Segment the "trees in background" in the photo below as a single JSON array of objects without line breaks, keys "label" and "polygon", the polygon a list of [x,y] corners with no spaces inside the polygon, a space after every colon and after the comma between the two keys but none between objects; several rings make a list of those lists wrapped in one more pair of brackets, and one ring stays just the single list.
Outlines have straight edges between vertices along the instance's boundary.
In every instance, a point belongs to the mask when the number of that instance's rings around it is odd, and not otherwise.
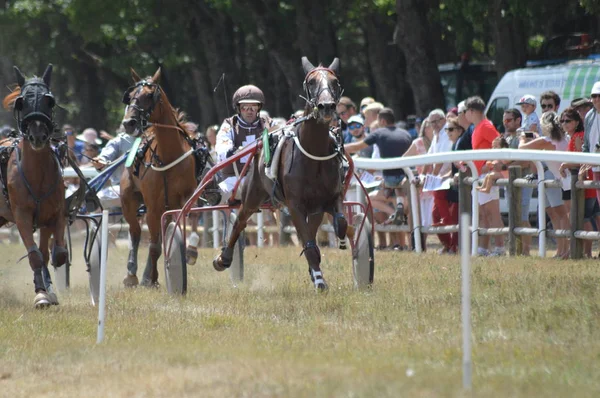
[{"label": "trees in background", "polygon": [[[41,73],[48,62],[54,63],[53,90],[64,111],[57,110],[58,123],[68,122],[82,128],[90,126],[111,131],[116,127],[123,113],[122,92],[131,84],[129,68],[133,67],[141,74],[152,74],[159,65],[163,68],[163,86],[173,103],[187,112],[190,118],[204,127],[218,122],[231,112],[231,95],[240,84],[255,83],[265,91],[268,111],[273,115],[286,117],[303,106],[301,56],[306,55],[314,63],[329,64],[336,55],[342,60],[341,80],[346,94],[357,102],[367,94],[394,108],[401,118],[413,112],[422,115],[431,109],[444,106],[437,64],[458,61],[467,53],[471,60],[494,60],[499,76],[537,56],[543,38],[574,31],[597,33],[598,19],[592,12],[600,8],[599,0],[532,0],[525,2],[514,0],[303,0],[178,0],[113,0],[109,1],[67,0],[0,0],[0,84],[3,88],[15,82],[11,65],[16,64],[27,74]],[[10,123],[11,114],[4,112],[1,121]]]}]

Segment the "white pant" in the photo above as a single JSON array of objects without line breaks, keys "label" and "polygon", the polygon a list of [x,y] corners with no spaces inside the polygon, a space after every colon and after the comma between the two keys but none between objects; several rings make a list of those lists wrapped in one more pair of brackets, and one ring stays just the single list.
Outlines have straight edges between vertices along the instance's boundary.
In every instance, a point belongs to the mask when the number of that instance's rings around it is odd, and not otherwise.
[{"label": "white pant", "polygon": [[[234,176],[230,176],[218,184],[221,191],[221,200],[220,204],[225,204],[230,197],[233,190],[237,181],[238,181],[238,177]],[[244,182],[245,178],[243,177],[237,190],[235,199],[241,200],[241,187]]]}]

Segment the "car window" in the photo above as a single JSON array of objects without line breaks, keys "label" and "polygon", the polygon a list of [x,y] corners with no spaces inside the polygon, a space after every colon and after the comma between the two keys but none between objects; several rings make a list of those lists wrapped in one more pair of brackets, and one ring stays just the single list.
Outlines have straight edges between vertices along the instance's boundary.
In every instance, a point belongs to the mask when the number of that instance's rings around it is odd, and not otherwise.
[{"label": "car window", "polygon": [[489,120],[491,121],[498,131],[502,133],[504,132],[503,119],[503,115],[505,110],[509,108],[509,101],[508,97],[499,97],[494,99],[490,105],[486,115]]}]

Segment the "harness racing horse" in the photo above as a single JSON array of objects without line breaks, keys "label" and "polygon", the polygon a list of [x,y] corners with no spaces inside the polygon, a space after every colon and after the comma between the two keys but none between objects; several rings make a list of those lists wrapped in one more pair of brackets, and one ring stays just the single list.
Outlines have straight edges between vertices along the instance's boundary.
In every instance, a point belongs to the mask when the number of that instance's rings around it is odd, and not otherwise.
[{"label": "harness racing horse", "polygon": [[125,169],[121,179],[121,201],[123,214],[130,227],[130,249],[127,266],[128,272],[123,282],[126,287],[138,286],[137,269],[137,256],[141,235],[141,229],[138,219],[138,209],[143,200],[147,208],[146,220],[150,236],[149,255],[141,283],[144,286],[158,286],[158,277],[157,262],[161,254],[161,216],[167,210],[181,207],[194,191],[197,185],[195,169],[197,165],[193,152],[194,145],[192,132],[187,130],[184,121],[184,114],[173,108],[159,83],[161,73],[159,68],[153,76],[142,79],[131,69],[133,79],[135,84],[124,93],[123,102],[128,106],[123,121],[123,125],[127,133],[136,137],[143,136],[146,141],[145,150],[140,151],[138,164]]},{"label": "harness racing horse", "polygon": [[[65,205],[65,189],[59,159],[51,144],[55,127],[53,119],[54,98],[49,89],[53,65],[49,64],[41,78],[35,77],[26,80],[18,68],[14,67],[19,88],[4,98],[3,104],[6,109],[12,107],[17,122],[18,136],[0,141],[0,188],[4,191],[0,195],[0,227],[10,222],[15,223],[26,248],[28,260],[34,275],[35,307],[39,308],[58,303],[52,284],[48,269],[49,253],[49,238],[54,235],[54,245],[52,249],[52,264],[57,267],[66,264],[68,255],[65,245],[64,233],[66,224]],[[39,247],[36,245],[33,234],[38,227],[40,231]]]},{"label": "harness racing horse", "polygon": [[249,217],[258,210],[261,205],[269,201],[273,192],[277,201],[284,203],[289,210],[300,241],[303,246],[303,253],[308,261],[310,277],[317,289],[326,291],[327,285],[320,268],[321,254],[316,242],[316,235],[325,211],[333,216],[336,235],[341,239],[345,239],[348,224],[342,212],[344,191],[342,161],[342,151],[335,138],[330,132],[330,123],[334,120],[336,107],[342,92],[337,76],[339,61],[337,57],[328,68],[321,66],[315,67],[303,56],[302,65],[306,76],[303,84],[307,103],[304,114],[308,118],[294,134],[294,138],[283,141],[277,169],[277,177],[275,182],[266,176],[263,156],[256,156],[242,185],[242,203],[227,246],[213,261],[213,265],[217,271],[222,271],[231,265],[234,246]]}]

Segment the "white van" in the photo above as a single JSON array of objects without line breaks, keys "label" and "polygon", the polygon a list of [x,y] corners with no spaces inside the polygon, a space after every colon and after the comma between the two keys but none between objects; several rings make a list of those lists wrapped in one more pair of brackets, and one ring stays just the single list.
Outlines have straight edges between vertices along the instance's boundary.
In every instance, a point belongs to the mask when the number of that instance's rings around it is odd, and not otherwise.
[{"label": "white van", "polygon": [[589,97],[593,83],[600,80],[600,59],[577,60],[555,65],[536,67],[529,67],[510,71],[505,74],[495,88],[488,102],[486,114],[499,131],[504,131],[502,120],[504,110],[515,107],[520,110],[516,104],[523,95],[530,94],[535,96],[538,102],[536,112],[540,117],[542,113],[540,105],[540,96],[543,92],[551,90],[557,93],[561,99],[559,112],[570,106],[571,101],[576,98]]}]

